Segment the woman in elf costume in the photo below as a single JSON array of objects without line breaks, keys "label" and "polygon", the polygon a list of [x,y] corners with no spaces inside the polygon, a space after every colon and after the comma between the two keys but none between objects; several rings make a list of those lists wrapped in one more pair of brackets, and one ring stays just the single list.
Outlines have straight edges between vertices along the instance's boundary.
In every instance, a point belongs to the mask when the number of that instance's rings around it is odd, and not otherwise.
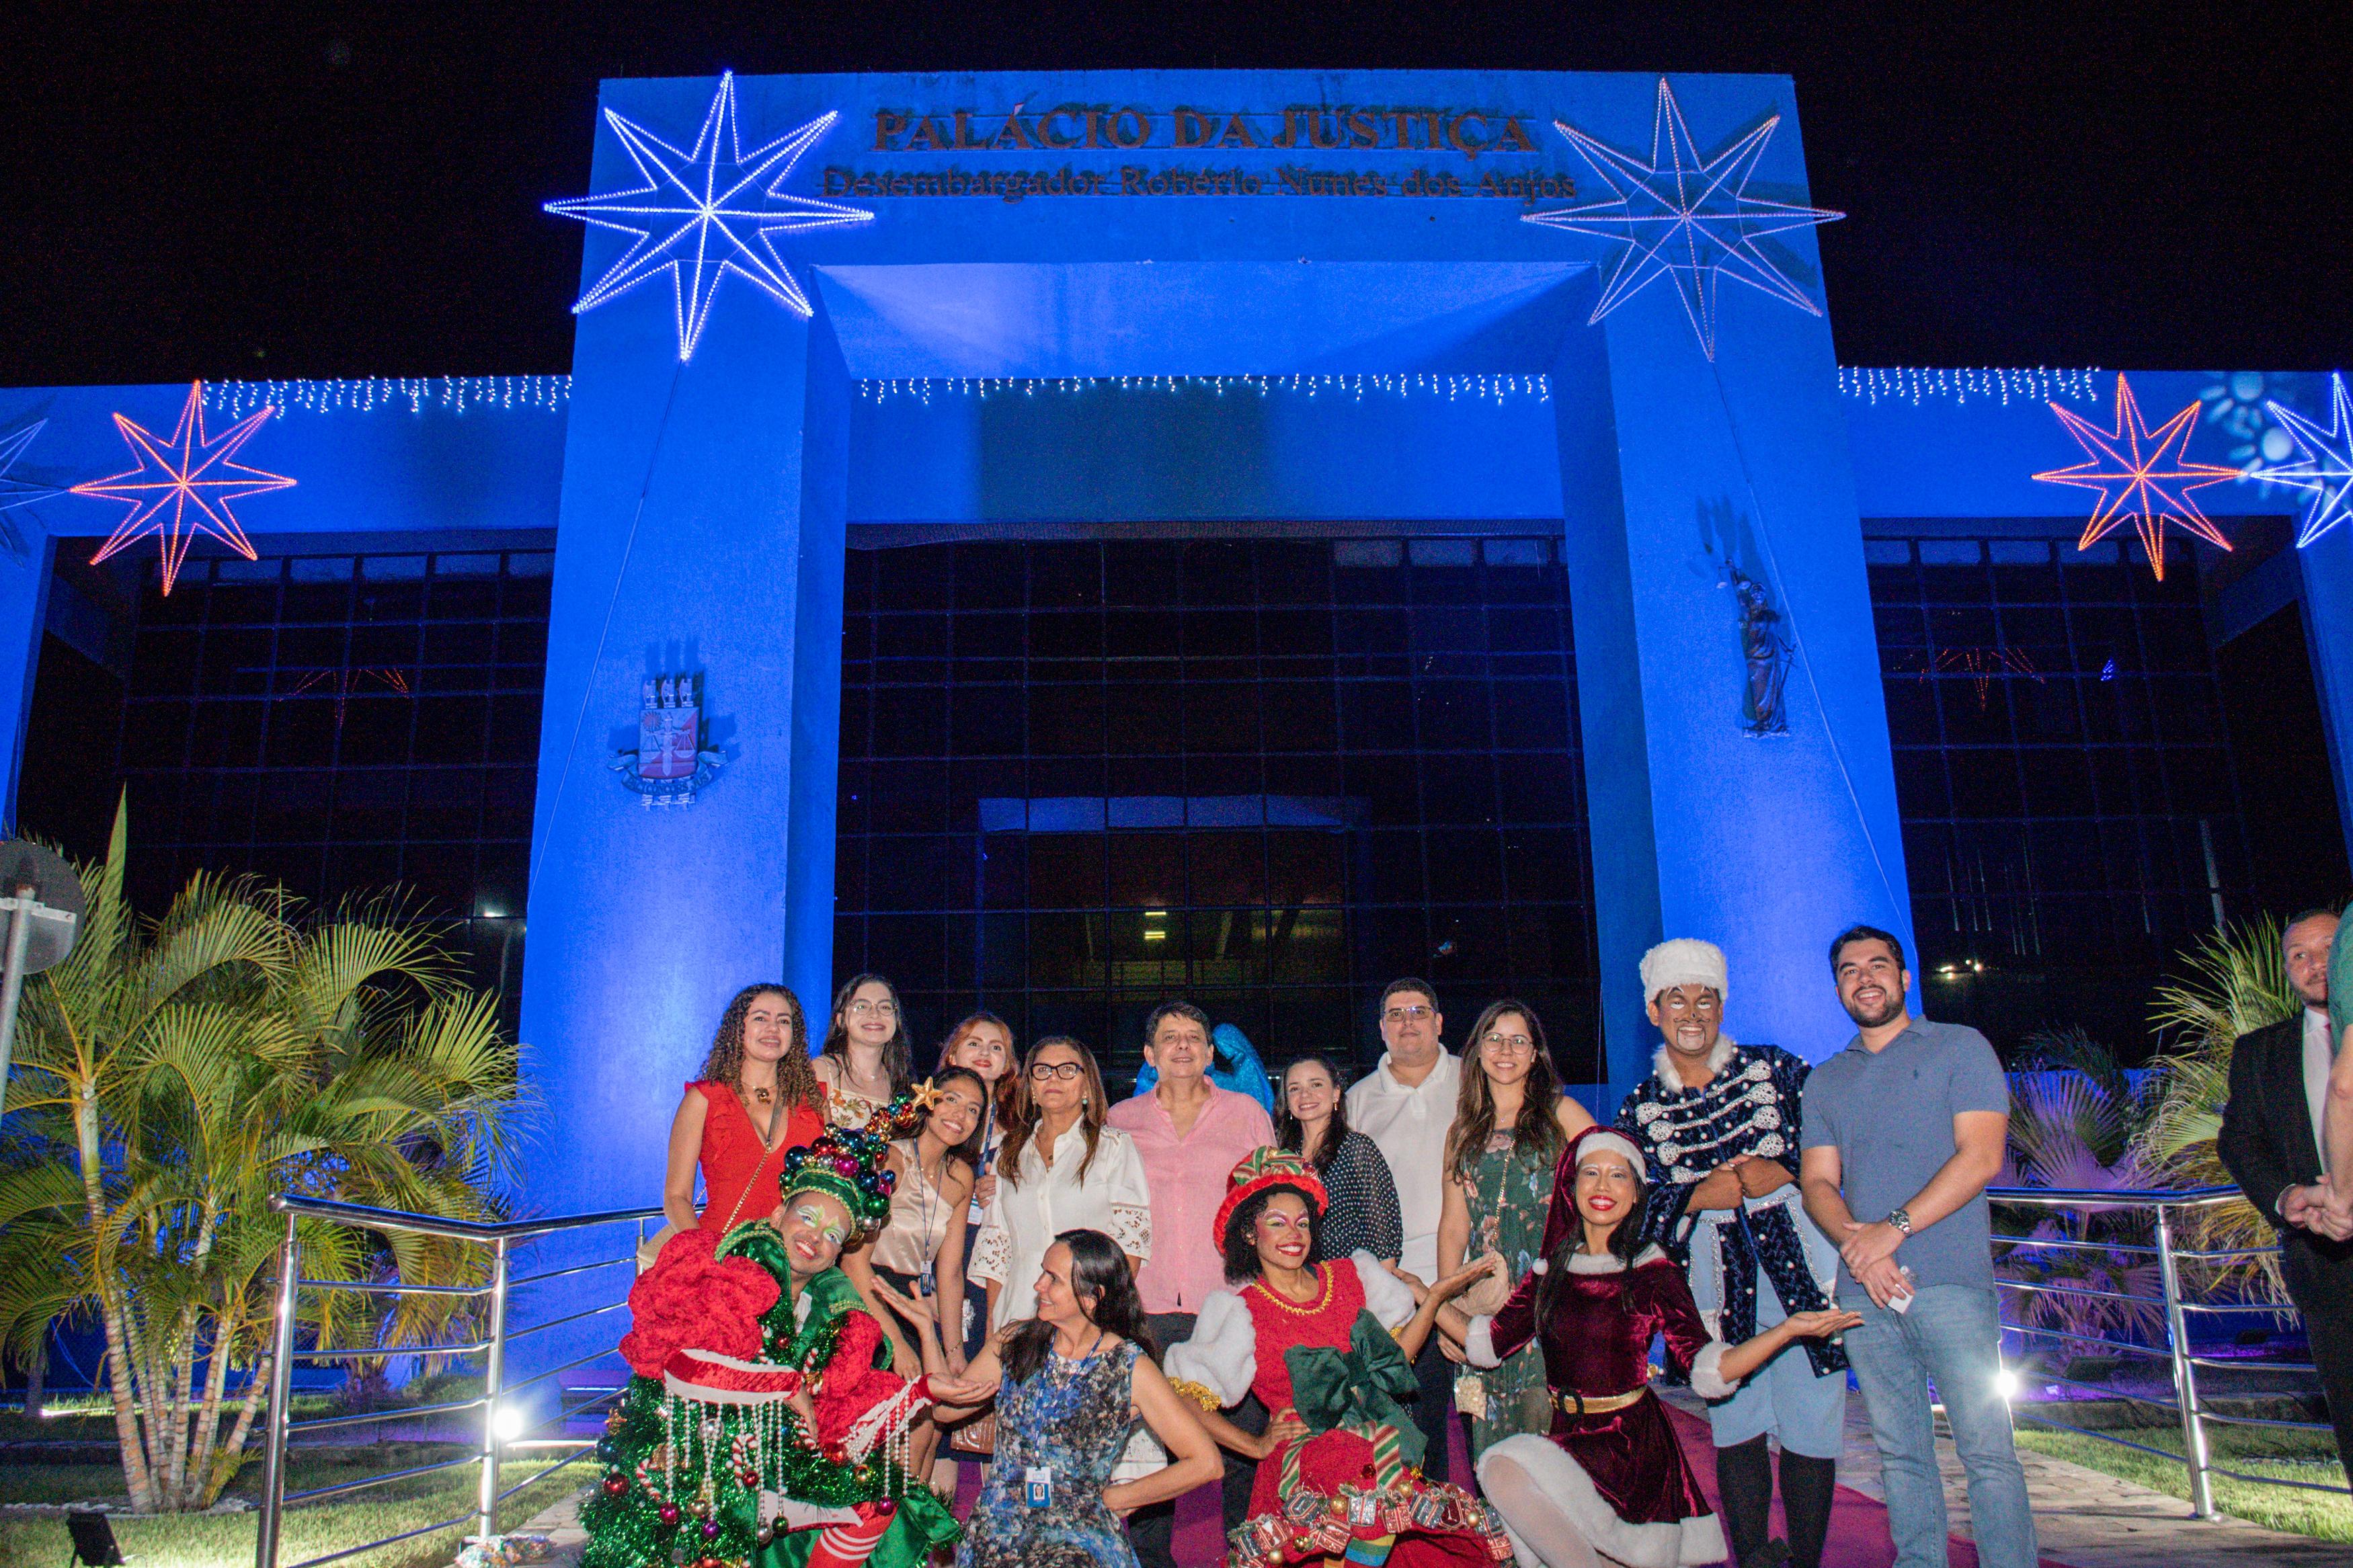
[{"label": "woman in elf costume", "polygon": [[[1215,1292],[1204,1303],[1190,1340],[1166,1352],[1166,1369],[1176,1391],[1197,1400],[1211,1435],[1229,1449],[1260,1461],[1247,1520],[1233,1532],[1231,1564],[1250,1568],[1341,1560],[1370,1567],[1393,1561],[1397,1568],[1486,1568],[1512,1555],[1508,1539],[1487,1508],[1460,1489],[1420,1476],[1421,1438],[1409,1412],[1416,1384],[1411,1363],[1442,1304],[1492,1268],[1487,1258],[1428,1289],[1406,1283],[1366,1252],[1332,1263],[1321,1259],[1317,1236],[1327,1197],[1317,1173],[1295,1153],[1261,1148],[1236,1165],[1216,1224],[1232,1290]],[[1254,1392],[1273,1415],[1262,1436],[1243,1432],[1219,1413]]]},{"label": "woman in elf costume", "polygon": [[916,1568],[959,1531],[923,1480],[907,1476],[907,1433],[932,1401],[925,1383],[892,1373],[888,1344],[838,1264],[844,1247],[887,1216],[892,1177],[883,1165],[889,1140],[913,1120],[903,1098],[860,1129],[836,1129],[785,1156],[784,1201],[771,1215],[720,1232],[699,1228],[674,1235],[629,1293],[634,1325],[619,1349],[636,1373],[597,1448],[606,1471],[583,1509],[586,1568]]}]

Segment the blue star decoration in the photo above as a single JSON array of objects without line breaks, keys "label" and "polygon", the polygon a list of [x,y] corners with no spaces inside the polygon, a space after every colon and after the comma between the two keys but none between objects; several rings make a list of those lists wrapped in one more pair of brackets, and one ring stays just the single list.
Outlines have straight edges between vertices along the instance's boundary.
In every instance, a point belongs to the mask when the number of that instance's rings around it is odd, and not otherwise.
[{"label": "blue star decoration", "polygon": [[593,310],[665,271],[671,273],[681,362],[691,359],[720,284],[732,272],[805,318],[811,306],[774,247],[775,235],[871,222],[873,212],[779,191],[803,154],[830,129],[839,115],[830,111],[746,153],[740,150],[735,91],[731,72],[724,74],[691,148],[682,151],[608,108],[604,116],[647,184],[633,189],[547,203],[545,211],[634,236],[630,247],[585,292],[574,308],[575,314]]},{"label": "blue star decoration", "polygon": [[13,467],[46,426],[46,420],[38,420],[0,438],[0,546],[19,561],[30,560],[30,551],[22,534],[5,513],[30,506],[62,493],[60,488],[13,475]]},{"label": "blue star decoration", "polygon": [[2201,406],[2194,402],[2154,432],[2147,427],[2126,376],[2118,374],[2116,395],[2116,429],[2104,433],[2054,401],[2051,407],[2090,460],[2068,468],[2034,473],[2033,479],[2096,490],[2101,496],[2077,547],[2084,550],[2129,520],[2144,543],[2155,577],[2164,577],[2163,529],[2168,521],[2227,552],[2232,546],[2188,492],[2243,477],[2238,468],[2189,461],[2183,455]]},{"label": "blue star decoration", "polygon": [[233,462],[236,453],[276,411],[266,405],[215,437],[206,436],[202,382],[193,384],[174,431],[162,439],[118,412],[113,422],[138,460],[137,468],[70,487],[73,494],[126,501],[132,509],[91,562],[101,563],[152,532],[161,542],[163,593],[169,595],[195,534],[211,536],[250,561],[258,555],[230,508],[231,501],[294,486],[295,480]]},{"label": "blue star decoration", "polygon": [[1775,114],[1710,160],[1701,158],[1667,79],[1661,78],[1656,99],[1651,149],[1647,163],[1610,147],[1561,121],[1554,123],[1612,194],[1610,199],[1524,216],[1524,221],[1624,243],[1609,269],[1588,324],[1599,321],[1662,276],[1671,278],[1707,358],[1715,354],[1718,279],[1726,276],[1819,317],[1821,309],[1756,246],[1760,238],[1838,219],[1843,213],[1752,197],[1746,189],[1780,119]]},{"label": "blue star decoration", "polygon": [[2266,401],[2268,409],[2304,455],[2295,464],[2255,469],[2253,478],[2308,489],[2313,492],[2295,542],[2299,548],[2308,546],[2353,514],[2353,405],[2342,373],[2332,376],[2333,392],[2330,426],[2324,431],[2315,421],[2275,401]]}]

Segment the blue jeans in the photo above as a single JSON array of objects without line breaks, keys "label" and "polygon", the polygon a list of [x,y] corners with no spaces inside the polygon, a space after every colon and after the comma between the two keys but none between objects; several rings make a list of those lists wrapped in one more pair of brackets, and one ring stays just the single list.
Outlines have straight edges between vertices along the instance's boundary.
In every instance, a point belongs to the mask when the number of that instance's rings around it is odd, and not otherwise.
[{"label": "blue jeans", "polygon": [[1882,1459],[1883,1484],[1898,1568],[1944,1568],[1949,1525],[1935,1450],[1935,1427],[1929,1387],[1932,1379],[1945,1407],[1968,1478],[1972,1528],[1981,1568],[2037,1568],[2038,1550],[2023,1472],[2016,1456],[2009,1407],[1997,1387],[2000,1329],[1995,1291],[1964,1285],[1920,1288],[1905,1314],[1851,1301],[1865,1321],[1844,1334],[1844,1343]]}]

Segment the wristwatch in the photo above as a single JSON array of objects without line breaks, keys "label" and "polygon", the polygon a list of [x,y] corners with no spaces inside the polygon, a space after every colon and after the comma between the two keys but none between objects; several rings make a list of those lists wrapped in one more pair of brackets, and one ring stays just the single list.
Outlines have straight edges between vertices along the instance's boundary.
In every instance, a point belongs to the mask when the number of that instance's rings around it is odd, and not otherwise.
[{"label": "wristwatch", "polygon": [[1899,1206],[1888,1212],[1885,1221],[1908,1237],[1914,1234],[1913,1223],[1905,1208]]}]

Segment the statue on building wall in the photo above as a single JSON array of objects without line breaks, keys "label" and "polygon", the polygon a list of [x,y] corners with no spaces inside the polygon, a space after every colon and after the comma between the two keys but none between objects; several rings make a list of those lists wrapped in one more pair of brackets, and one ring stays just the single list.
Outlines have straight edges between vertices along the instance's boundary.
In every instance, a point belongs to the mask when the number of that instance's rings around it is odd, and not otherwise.
[{"label": "statue on building wall", "polygon": [[1778,735],[1788,731],[1784,690],[1793,648],[1781,626],[1785,616],[1772,605],[1766,585],[1727,560],[1725,573],[1739,606],[1741,644],[1747,672],[1743,706],[1744,731],[1752,736]]}]

